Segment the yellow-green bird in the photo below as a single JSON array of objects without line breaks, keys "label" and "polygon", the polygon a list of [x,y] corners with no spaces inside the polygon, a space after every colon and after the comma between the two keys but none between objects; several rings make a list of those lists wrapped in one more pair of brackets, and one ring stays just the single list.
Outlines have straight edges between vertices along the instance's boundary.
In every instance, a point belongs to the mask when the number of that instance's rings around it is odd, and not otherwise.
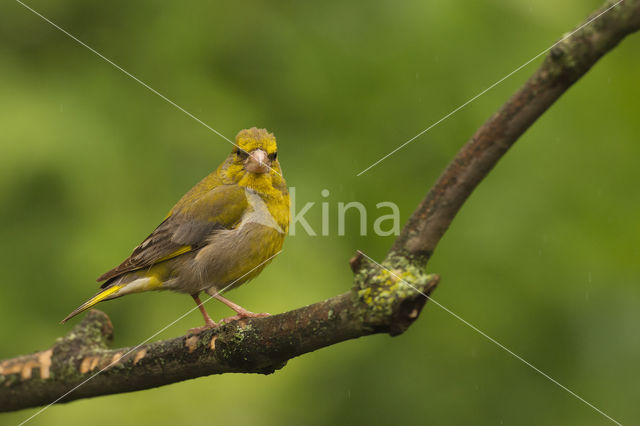
[{"label": "yellow-green bird", "polygon": [[288,190],[279,164],[275,137],[264,129],[251,128],[238,133],[234,150],[219,167],[185,194],[171,210],[163,222],[118,266],[99,277],[98,282],[104,281],[98,293],[67,316],[62,323],[100,302],[133,293],[154,290],[170,290],[191,295],[197,304],[205,320],[205,326],[190,330],[196,332],[218,325],[208,315],[199,298],[199,294],[204,291],[236,311],[238,315],[222,320],[227,322],[238,318],[268,316],[250,312],[221,296],[218,292],[236,287],[257,276],[281,249],[289,226],[290,204]]}]

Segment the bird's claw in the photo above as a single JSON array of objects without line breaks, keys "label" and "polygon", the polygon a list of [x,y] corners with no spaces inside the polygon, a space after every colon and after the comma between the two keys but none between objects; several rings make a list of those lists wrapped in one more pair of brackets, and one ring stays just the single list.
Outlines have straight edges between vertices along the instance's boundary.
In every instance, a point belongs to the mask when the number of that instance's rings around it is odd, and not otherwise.
[{"label": "bird's claw", "polygon": [[198,334],[203,331],[214,328],[218,327],[218,324],[213,321],[208,321],[202,326],[189,329],[189,333],[194,334]]},{"label": "bird's claw", "polygon": [[240,312],[236,315],[229,317],[220,320],[221,323],[227,324],[231,322],[245,318],[263,318],[271,316],[271,314],[267,313],[256,313],[248,311],[243,311],[245,312]]}]

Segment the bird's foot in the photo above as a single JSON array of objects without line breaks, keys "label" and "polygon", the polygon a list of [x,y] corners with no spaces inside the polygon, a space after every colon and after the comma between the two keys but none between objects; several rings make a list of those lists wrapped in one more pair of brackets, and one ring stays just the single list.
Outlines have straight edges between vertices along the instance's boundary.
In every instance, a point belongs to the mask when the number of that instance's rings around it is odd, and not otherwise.
[{"label": "bird's foot", "polygon": [[236,315],[222,319],[221,323],[227,324],[231,322],[245,318],[262,318],[272,316],[268,313],[256,313],[245,310],[241,310]]},{"label": "bird's foot", "polygon": [[271,316],[267,313],[255,313],[247,310],[225,298],[217,292],[214,294],[209,293],[214,297],[226,305],[237,313],[237,315],[230,317],[225,318],[221,320],[221,322],[227,324],[234,321],[245,318],[261,318]]},{"label": "bird's foot", "polygon": [[205,325],[202,326],[189,329],[189,333],[194,334],[198,334],[201,332],[209,329],[218,327],[218,324],[211,320],[205,322]]}]

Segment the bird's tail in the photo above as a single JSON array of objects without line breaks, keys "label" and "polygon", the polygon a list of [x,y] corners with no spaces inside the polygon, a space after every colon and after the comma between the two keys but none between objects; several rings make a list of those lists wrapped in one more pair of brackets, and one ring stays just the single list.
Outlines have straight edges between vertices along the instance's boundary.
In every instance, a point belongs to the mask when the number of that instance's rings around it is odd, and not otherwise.
[{"label": "bird's tail", "polygon": [[104,300],[112,298],[118,297],[117,293],[128,284],[124,284],[115,284],[107,287],[99,292],[94,296],[77,308],[63,319],[60,323],[64,323],[71,318],[92,307],[98,303]]}]

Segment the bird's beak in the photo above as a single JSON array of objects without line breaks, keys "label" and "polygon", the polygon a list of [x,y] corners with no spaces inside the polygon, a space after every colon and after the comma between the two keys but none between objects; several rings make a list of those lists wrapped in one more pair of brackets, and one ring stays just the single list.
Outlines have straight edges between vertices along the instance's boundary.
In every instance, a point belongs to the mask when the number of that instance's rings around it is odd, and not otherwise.
[{"label": "bird's beak", "polygon": [[249,157],[245,161],[245,169],[250,172],[260,174],[267,173],[270,168],[270,161],[268,157],[267,152],[261,149],[255,149],[249,153]]}]

